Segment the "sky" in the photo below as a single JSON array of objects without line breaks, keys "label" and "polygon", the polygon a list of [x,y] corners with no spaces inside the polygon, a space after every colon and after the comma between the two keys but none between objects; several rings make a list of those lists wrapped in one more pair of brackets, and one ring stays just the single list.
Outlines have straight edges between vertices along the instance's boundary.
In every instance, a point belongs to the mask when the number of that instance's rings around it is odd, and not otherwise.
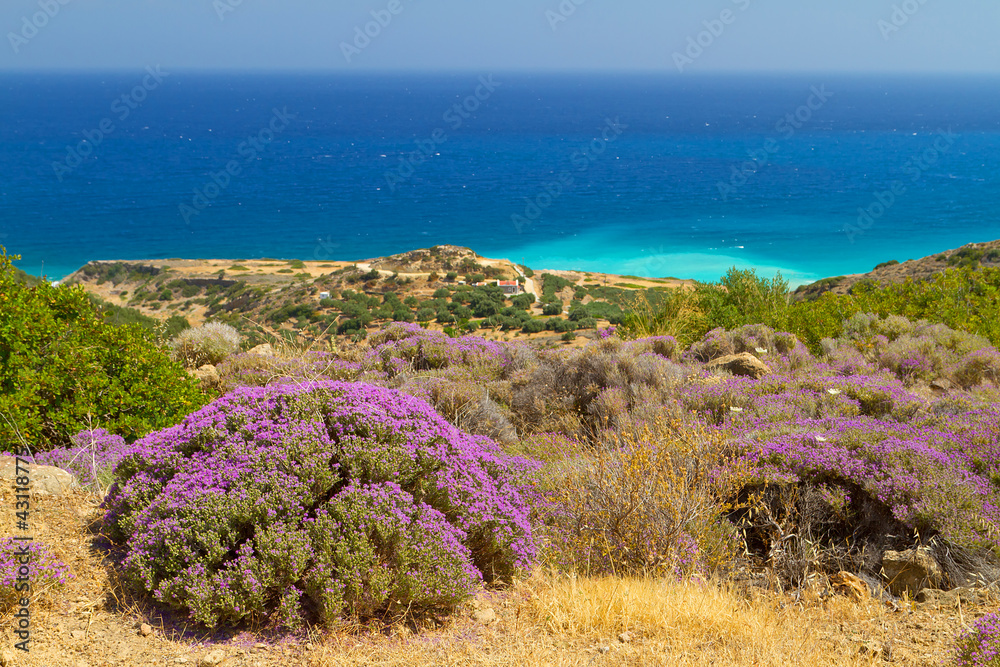
[{"label": "sky", "polygon": [[580,70],[669,72],[700,71],[783,71],[1000,73],[1000,2],[990,0],[3,0],[0,10],[0,70],[45,69],[140,69],[157,64],[166,68],[364,71],[385,70]]}]

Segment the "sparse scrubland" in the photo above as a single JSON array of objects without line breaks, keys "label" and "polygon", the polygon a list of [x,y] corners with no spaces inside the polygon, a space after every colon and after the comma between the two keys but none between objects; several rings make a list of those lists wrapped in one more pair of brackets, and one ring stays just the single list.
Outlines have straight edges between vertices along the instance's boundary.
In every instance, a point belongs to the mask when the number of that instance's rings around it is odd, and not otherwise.
[{"label": "sparse scrubland", "polygon": [[[963,614],[929,652],[910,644],[902,618],[919,588],[989,590],[1000,576],[1000,311],[997,269],[961,265],[924,282],[856,286],[854,293],[793,302],[784,281],[733,270],[718,284],[632,295],[617,321],[580,347],[545,348],[429,329],[411,321],[388,324],[358,343],[312,351],[275,340],[276,356],[236,351],[235,331],[194,329],[174,341],[173,355],[191,366],[218,361],[218,386],[202,394],[170,358],[171,348],[133,326],[110,326],[78,289],[24,284],[6,261],[0,268],[3,444],[43,443],[36,461],[67,468],[104,500],[95,527],[104,540],[109,586],[179,628],[186,623],[203,631],[308,633],[313,651],[301,664],[881,664],[996,664],[997,619]],[[933,562],[937,572],[909,589],[886,576],[886,553],[910,551]],[[499,622],[480,614],[481,632],[457,622],[488,603]],[[50,601],[57,601],[64,571],[52,560]],[[83,391],[90,383],[114,387],[117,411],[105,406],[107,392]],[[468,306],[494,311],[500,306],[485,292]],[[73,401],[53,399],[52,386],[65,386]],[[567,287],[550,279],[543,288],[553,294]],[[41,364],[55,348],[58,365]]]}]

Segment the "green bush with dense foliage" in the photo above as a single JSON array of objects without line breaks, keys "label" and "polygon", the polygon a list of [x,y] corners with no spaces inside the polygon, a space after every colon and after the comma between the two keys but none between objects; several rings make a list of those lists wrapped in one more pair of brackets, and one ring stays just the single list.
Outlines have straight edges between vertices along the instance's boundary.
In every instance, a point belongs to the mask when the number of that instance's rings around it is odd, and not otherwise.
[{"label": "green bush with dense foliage", "polygon": [[1000,269],[985,267],[960,267],[946,270],[927,280],[910,279],[901,283],[882,285],[874,281],[861,281],[854,285],[849,294],[824,293],[816,299],[793,302],[786,282],[779,274],[771,279],[758,276],[754,270],[731,269],[718,283],[700,284],[694,289],[668,290],[657,304],[650,301],[647,294],[638,296],[627,308],[618,331],[625,339],[668,334],[688,345],[715,328],[734,329],[747,325],[760,324],[794,334],[815,353],[820,352],[822,339],[841,337],[844,322],[858,313],[870,313],[884,317],[892,315],[943,324],[957,330],[982,336],[995,345],[1000,344]]},{"label": "green bush with dense foliage", "polygon": [[80,287],[53,286],[48,283],[26,284],[11,263],[18,258],[0,250],[0,435],[0,450],[11,451],[26,443],[35,451],[69,445],[71,436],[88,427],[99,427],[133,440],[153,430],[175,424],[187,414],[203,405],[207,399],[179,365],[171,361],[150,332],[137,325],[114,326]]}]

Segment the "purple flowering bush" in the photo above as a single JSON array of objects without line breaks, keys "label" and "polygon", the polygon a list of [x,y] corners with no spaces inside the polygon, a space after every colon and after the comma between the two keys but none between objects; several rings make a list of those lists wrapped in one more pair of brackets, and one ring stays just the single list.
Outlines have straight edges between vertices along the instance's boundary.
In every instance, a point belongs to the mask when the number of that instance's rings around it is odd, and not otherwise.
[{"label": "purple flowering bush", "polygon": [[426,330],[417,325],[396,322],[369,338],[370,350],[365,360],[367,365],[385,372],[391,377],[401,374],[409,369],[418,371],[440,369],[457,365],[473,368],[489,377],[496,377],[502,374],[512,361],[507,347],[497,342],[470,335],[452,339],[441,332]]},{"label": "purple flowering bush", "polygon": [[1000,615],[992,613],[984,616],[975,621],[970,629],[961,633],[956,640],[954,663],[957,667],[1000,667]]},{"label": "purple flowering bush", "polygon": [[375,381],[381,378],[377,373],[366,373],[362,363],[342,358],[334,353],[318,351],[308,351],[292,358],[271,357],[247,353],[236,354],[229,357],[217,367],[221,379],[220,386],[224,392],[244,386],[262,387],[277,384],[298,384],[306,382],[331,380],[338,381],[357,381],[364,375],[365,381]]},{"label": "purple flowering bush", "polygon": [[364,618],[379,614],[399,615],[451,610],[482,582],[506,581],[535,560],[537,545],[529,518],[533,493],[527,481],[536,466],[528,460],[506,455],[488,438],[466,434],[443,420],[427,403],[393,390],[359,383],[317,382],[237,390],[213,402],[181,423],[137,441],[115,470],[116,481],[105,502],[107,527],[112,538],[125,546],[122,566],[127,579],[162,602],[208,627],[254,620],[293,627],[305,621],[331,623],[342,617]]},{"label": "purple flowering bush", "polygon": [[685,386],[680,392],[680,403],[688,410],[696,412],[710,423],[717,425],[732,422],[750,422],[771,423],[791,420],[862,415],[899,421],[906,421],[915,415],[924,404],[920,398],[909,393],[898,379],[890,376],[853,376],[849,377],[775,374],[757,380],[741,377],[726,378],[716,383],[696,383]]},{"label": "purple flowering bush", "polygon": [[66,565],[52,554],[49,548],[41,542],[30,542],[28,548],[30,556],[28,576],[29,592],[19,591],[15,588],[18,584],[19,571],[22,566],[15,554],[26,544],[11,537],[0,538],[0,612],[5,614],[17,605],[19,600],[24,596],[32,597],[49,590],[61,587],[73,576]]},{"label": "purple flowering bush", "polygon": [[976,466],[977,453],[982,451],[971,432],[961,433],[961,425],[899,424],[866,418],[850,419],[803,420],[758,432],[747,456],[753,467],[766,481],[819,483],[831,480],[853,483],[887,507],[898,521],[927,535],[939,534],[953,543],[963,546],[997,549],[1000,545],[989,525],[1000,521],[1000,496],[988,477],[993,471]]},{"label": "purple flowering bush", "polygon": [[837,340],[825,339],[821,342],[825,364],[845,375],[869,373],[871,368],[888,370],[909,385],[920,381],[929,382],[939,379],[949,379],[967,390],[987,380],[995,384],[1000,378],[1000,353],[983,337],[955,330],[941,324],[931,324],[924,321],[912,322],[902,316],[889,316],[883,319],[871,314],[860,313],[845,321],[843,336]]},{"label": "purple flowering bush", "polygon": [[747,325],[731,331],[719,328],[708,332],[701,340],[696,342],[682,355],[687,362],[708,362],[721,357],[734,354],[749,353],[761,359],[773,369],[784,372],[791,372],[815,365],[815,359],[806,347],[793,334],[778,332],[768,326],[767,325]]},{"label": "purple flowering bush", "polygon": [[59,467],[73,474],[80,485],[97,490],[104,490],[112,483],[114,469],[124,456],[127,449],[125,441],[121,436],[109,433],[103,429],[84,430],[71,438],[71,446],[38,453],[34,455],[35,464]]}]

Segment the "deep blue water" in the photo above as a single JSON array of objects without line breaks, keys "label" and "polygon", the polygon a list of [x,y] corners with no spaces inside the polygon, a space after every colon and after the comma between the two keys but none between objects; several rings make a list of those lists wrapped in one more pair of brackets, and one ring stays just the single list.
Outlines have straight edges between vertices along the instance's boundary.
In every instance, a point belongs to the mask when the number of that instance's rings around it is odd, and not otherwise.
[{"label": "deep blue water", "polygon": [[[235,75],[170,72],[160,83],[143,72],[108,74],[0,74],[0,244],[24,256],[21,268],[56,280],[94,258],[233,258],[363,259],[443,243],[468,246],[485,256],[506,257],[539,268],[580,268],[629,274],[714,279],[733,264],[781,271],[795,282],[871,269],[879,261],[919,257],[966,243],[1000,238],[1000,78],[707,77],[494,75],[492,93],[472,74],[435,76]],[[411,169],[399,167],[419,143],[434,149]],[[457,102],[478,108],[461,116],[450,110]],[[859,223],[859,208],[870,208],[878,215]],[[231,162],[236,176],[220,175]]]}]

